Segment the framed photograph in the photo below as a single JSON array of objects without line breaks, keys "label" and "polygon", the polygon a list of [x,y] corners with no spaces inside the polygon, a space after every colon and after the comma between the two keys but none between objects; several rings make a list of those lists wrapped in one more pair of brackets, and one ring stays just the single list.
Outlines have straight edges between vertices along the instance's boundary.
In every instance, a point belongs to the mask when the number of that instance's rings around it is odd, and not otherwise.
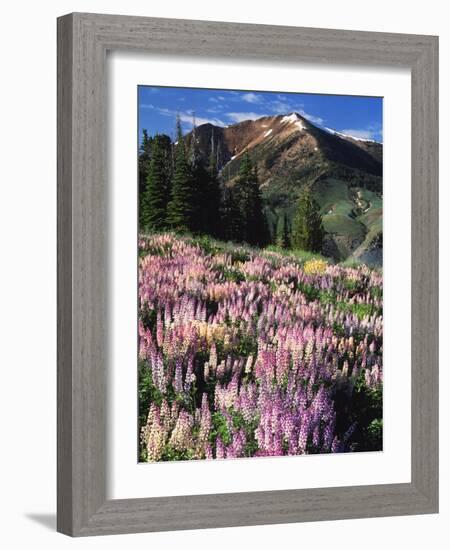
[{"label": "framed photograph", "polygon": [[74,13],[58,19],[58,531],[76,536],[432,513],[438,512],[438,37]]}]

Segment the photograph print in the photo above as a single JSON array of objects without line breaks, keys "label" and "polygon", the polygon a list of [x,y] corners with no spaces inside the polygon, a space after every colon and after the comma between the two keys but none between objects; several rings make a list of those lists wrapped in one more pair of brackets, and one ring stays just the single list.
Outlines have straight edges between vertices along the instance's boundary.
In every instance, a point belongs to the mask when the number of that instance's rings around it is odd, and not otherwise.
[{"label": "photograph print", "polygon": [[314,454],[382,451],[383,434],[383,224],[383,168],[382,97],[138,86],[138,185],[139,207],[138,259],[138,462],[232,459]]}]

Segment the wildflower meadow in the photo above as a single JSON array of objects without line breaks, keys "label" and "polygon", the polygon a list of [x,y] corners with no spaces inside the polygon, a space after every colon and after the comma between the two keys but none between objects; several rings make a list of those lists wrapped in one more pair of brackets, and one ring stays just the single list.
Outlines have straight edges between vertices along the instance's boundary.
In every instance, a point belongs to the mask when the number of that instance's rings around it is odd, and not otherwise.
[{"label": "wildflower meadow", "polygon": [[221,459],[382,450],[383,324],[381,270],[361,265],[348,266],[330,263],[326,259],[270,249],[259,249],[217,241],[209,237],[195,237],[165,232],[139,235],[139,460],[147,462],[200,459]]}]

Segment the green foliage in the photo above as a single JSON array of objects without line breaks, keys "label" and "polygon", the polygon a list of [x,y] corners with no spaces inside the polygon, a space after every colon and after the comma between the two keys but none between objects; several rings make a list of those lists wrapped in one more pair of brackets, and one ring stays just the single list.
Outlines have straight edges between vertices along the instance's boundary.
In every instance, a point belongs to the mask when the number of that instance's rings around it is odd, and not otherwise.
[{"label": "green foliage", "polygon": [[161,457],[161,461],[175,461],[190,460],[194,458],[194,454],[192,450],[188,449],[179,450],[172,447],[171,445],[167,444],[164,449],[163,453]]},{"label": "green foliage", "polygon": [[383,424],[383,420],[378,418],[370,422],[366,429],[367,444],[370,448],[382,450],[382,438]]},{"label": "green foliage", "polygon": [[[356,429],[351,438],[351,446],[353,451],[370,451],[382,449],[382,419],[383,415],[382,406],[382,386],[375,388],[369,388],[365,383],[363,372],[358,378],[353,389],[350,393],[346,385],[337,391],[335,397],[335,408],[338,420],[337,427],[337,431],[341,436],[350,424],[356,421]],[[346,418],[345,424],[341,419]]]},{"label": "green foliage", "polygon": [[283,249],[275,245],[269,245],[264,249],[269,252],[274,252],[293,259],[298,261],[299,264],[303,265],[307,261],[311,260],[318,259],[326,261],[330,264],[330,259],[320,254],[309,251],[298,249],[293,250],[289,250]]},{"label": "green foliage", "polygon": [[220,268],[216,268],[223,274],[223,279],[226,281],[230,281],[238,283],[242,282],[246,279],[243,273],[237,269],[233,267],[234,268],[228,268],[224,266]]},{"label": "green foliage", "polygon": [[374,304],[360,303],[355,303],[348,301],[338,301],[332,292],[321,290],[323,291],[318,291],[316,296],[322,304],[332,304],[339,310],[345,312],[352,313],[357,316],[360,321],[365,317],[380,313],[379,309]]},{"label": "green foliage", "polygon": [[237,346],[235,350],[236,354],[241,357],[247,357],[251,355],[256,355],[258,348],[258,343],[257,339],[244,333],[245,332],[240,331]]},{"label": "green foliage", "polygon": [[149,171],[151,158],[151,154],[153,142],[153,138],[148,136],[148,132],[144,128],[142,140],[139,149],[138,162],[139,184],[139,191],[140,197],[145,189],[145,184],[147,176]]},{"label": "green foliage", "polygon": [[199,206],[198,216],[199,224],[199,230],[203,233],[217,237],[220,233],[220,220],[221,192],[219,182],[216,175],[212,175],[207,171],[202,168],[200,177],[197,175],[197,180],[200,184],[198,188],[199,196],[198,202]]},{"label": "green foliage", "polygon": [[139,423],[141,428],[145,425],[148,412],[152,398],[152,394],[154,389],[152,379],[151,372],[146,363],[140,361],[139,364],[138,378],[139,378],[138,392],[139,400]]},{"label": "green foliage", "polygon": [[313,197],[310,187],[306,186],[302,191],[297,206],[297,210],[294,218],[292,234],[292,246],[297,249],[301,249],[314,252],[320,252],[322,247],[324,232],[319,206]]},{"label": "green foliage", "polygon": [[348,258],[348,259],[339,263],[344,267],[357,268],[361,266],[362,264],[363,263],[359,260],[354,258]]},{"label": "green foliage", "polygon": [[276,246],[283,249],[286,249],[290,248],[291,240],[291,234],[289,221],[286,212],[278,220],[277,228],[276,241]]},{"label": "green foliage", "polygon": [[224,240],[229,241],[237,242],[242,240],[241,237],[243,230],[243,221],[241,217],[239,206],[237,199],[237,195],[232,188],[226,186],[223,191],[221,207],[221,215],[222,223],[221,236]]},{"label": "green foliage", "polygon": [[328,214],[323,217],[323,223],[324,229],[327,233],[340,235],[344,235],[349,238],[361,241],[363,240],[365,233],[365,226],[360,222],[346,215],[336,214]]},{"label": "green foliage", "polygon": [[299,283],[297,286],[298,290],[300,290],[305,296],[309,302],[318,299],[320,291],[315,286],[304,283]]},{"label": "green foliage", "polygon": [[212,135],[210,156],[208,163],[208,167],[205,171],[205,177],[201,199],[201,208],[202,232],[216,237],[220,235],[221,229],[220,224],[221,194],[218,171],[217,170],[217,151],[214,146],[214,141]]},{"label": "green foliage", "polygon": [[198,140],[196,136],[196,129],[195,125],[189,140],[189,164],[192,176],[194,199],[192,206],[192,222],[190,227],[191,231],[197,234],[205,234],[213,236],[218,236],[220,225],[220,203],[221,195],[216,163],[216,151],[214,147],[214,142],[212,139],[211,146],[210,157],[208,163],[204,162],[198,148]]},{"label": "green foliage", "polygon": [[211,418],[212,422],[212,427],[209,438],[211,443],[214,443],[218,437],[220,437],[225,446],[231,444],[231,436],[227,421],[221,412],[217,411],[213,413]]},{"label": "green foliage", "polygon": [[354,314],[361,320],[365,317],[373,314],[374,313],[378,313],[377,308],[375,308],[373,304],[358,303],[340,302],[336,303],[337,308],[341,310],[346,312],[350,312]]},{"label": "green foliage", "polygon": [[140,211],[140,225],[145,230],[160,230],[166,226],[167,210],[167,206],[169,198],[170,184],[170,178],[168,158],[168,153],[170,150],[170,140],[165,136],[156,135],[153,141],[152,152],[152,156],[145,184],[145,188],[143,192]]},{"label": "green foliage", "polygon": [[255,436],[255,432],[258,424],[258,420],[256,418],[249,422],[245,420],[241,412],[231,409],[231,414],[233,426],[236,429],[244,429],[246,436],[246,442],[244,450],[244,455],[248,457],[254,456],[254,455],[258,449],[258,443]]},{"label": "green foliage", "polygon": [[234,197],[236,212],[234,214],[239,216],[240,224],[240,240],[253,245],[264,246],[268,241],[268,229],[266,219],[263,210],[261,193],[258,182],[258,178],[256,166],[253,166],[248,152],[245,152],[242,159],[240,166],[239,174],[232,191]]},{"label": "green foliage", "polygon": [[171,199],[168,205],[168,222],[170,227],[176,231],[183,232],[191,230],[194,223],[195,209],[195,192],[193,179],[186,153],[184,140],[182,135],[181,124],[179,118],[177,120],[177,140],[175,152],[175,163],[172,184],[172,188]]}]

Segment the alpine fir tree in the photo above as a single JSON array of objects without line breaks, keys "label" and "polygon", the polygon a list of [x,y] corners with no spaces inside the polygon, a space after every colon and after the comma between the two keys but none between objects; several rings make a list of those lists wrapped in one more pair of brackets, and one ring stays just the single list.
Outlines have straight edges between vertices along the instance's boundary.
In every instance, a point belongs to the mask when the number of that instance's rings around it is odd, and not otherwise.
[{"label": "alpine fir tree", "polygon": [[138,161],[139,181],[139,191],[140,197],[142,197],[145,187],[146,180],[150,169],[151,153],[153,142],[153,138],[148,136],[148,132],[144,128],[142,140],[139,149]]},{"label": "alpine fir tree", "polygon": [[317,252],[321,252],[324,235],[324,231],[322,223],[322,218],[320,214],[320,209],[318,204],[313,197],[310,186],[306,186],[302,191],[297,206],[297,210],[293,221],[292,238],[292,245],[294,249],[300,249],[308,251]]},{"label": "alpine fir tree", "polygon": [[214,136],[214,132],[212,128],[211,143],[211,150],[210,152],[206,179],[204,189],[204,197],[202,201],[202,205],[203,215],[202,214],[203,228],[204,232],[213,236],[219,236],[220,226],[220,220],[221,194],[217,164],[217,152],[215,151]]},{"label": "alpine fir tree", "polygon": [[290,228],[289,221],[286,214],[280,216],[278,221],[276,239],[276,245],[281,248],[287,249],[290,248]]},{"label": "alpine fir tree", "polygon": [[238,242],[242,240],[243,228],[243,222],[241,213],[237,199],[237,194],[234,188],[230,188],[229,186],[224,186],[221,203],[221,226],[219,232],[219,237],[224,240]]},{"label": "alpine fir tree", "polygon": [[198,146],[198,141],[194,114],[193,116],[193,129],[188,140],[189,146],[188,161],[192,176],[192,188],[195,199],[192,204],[192,215],[191,232],[202,234],[213,234],[212,228],[212,224],[217,218],[217,209],[214,204],[211,204],[212,196],[211,176],[208,169],[204,162]]},{"label": "alpine fir tree", "polygon": [[151,158],[140,207],[140,224],[142,228],[147,231],[155,231],[163,229],[166,225],[167,221],[167,207],[169,196],[169,177],[167,153],[167,143],[166,136],[156,135],[154,139],[151,154]]},{"label": "alpine fir tree", "polygon": [[174,173],[173,172],[171,199],[168,205],[168,222],[170,227],[176,231],[188,231],[192,230],[194,224],[195,202],[195,197],[192,174],[187,158],[185,144],[182,133],[180,119],[177,117],[177,139],[175,152]]},{"label": "alpine fir tree", "polygon": [[233,188],[233,192],[235,193],[242,220],[242,227],[241,240],[253,245],[257,245],[262,246],[267,244],[268,236],[268,229],[262,206],[262,198],[258,183],[258,179],[256,167],[253,167],[249,154],[245,152],[242,159],[237,180]]}]

